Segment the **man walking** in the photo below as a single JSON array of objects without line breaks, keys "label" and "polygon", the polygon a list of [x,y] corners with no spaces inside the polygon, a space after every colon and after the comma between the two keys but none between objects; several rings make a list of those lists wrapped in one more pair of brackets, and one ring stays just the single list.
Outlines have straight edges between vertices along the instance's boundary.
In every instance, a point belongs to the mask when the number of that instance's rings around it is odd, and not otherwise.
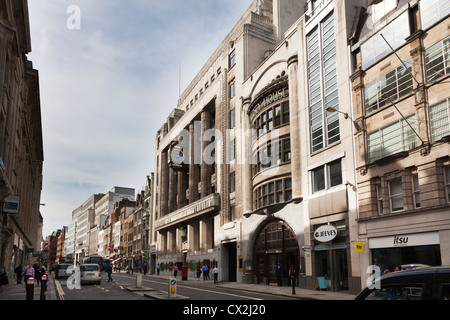
[{"label": "man walking", "polygon": [[218,284],[218,277],[219,269],[217,268],[217,264],[213,269],[214,284]]}]

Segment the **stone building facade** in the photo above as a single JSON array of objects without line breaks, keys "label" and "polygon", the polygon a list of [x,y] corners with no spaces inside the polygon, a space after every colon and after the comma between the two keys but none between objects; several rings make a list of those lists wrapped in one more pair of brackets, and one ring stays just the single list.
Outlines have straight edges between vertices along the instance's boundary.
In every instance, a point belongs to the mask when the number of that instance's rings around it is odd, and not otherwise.
[{"label": "stone building facade", "polygon": [[[302,287],[317,288],[317,277],[324,278],[329,289],[358,291],[361,286],[359,256],[353,252],[353,243],[358,239],[357,218],[358,210],[353,142],[354,128],[347,116],[352,114],[351,70],[348,41],[352,34],[354,21],[359,13],[360,1],[254,1],[181,96],[177,108],[173,110],[157,134],[155,142],[155,167],[153,213],[158,249],[157,262],[162,266],[162,272],[171,273],[174,265],[185,266],[192,278],[197,267],[219,265],[221,280],[269,284],[276,281],[275,268],[279,262],[284,268],[284,281],[286,285],[288,268],[292,265],[299,275],[298,282]],[[320,234],[327,228],[335,235],[331,238],[323,238]]]},{"label": "stone building facade", "polygon": [[31,44],[27,1],[2,0],[0,4],[0,113],[0,201],[3,205],[7,196],[16,196],[20,198],[18,214],[8,214],[3,211],[0,215],[0,269],[4,268],[8,275],[12,277],[14,268],[20,264],[24,264],[35,261],[31,253],[41,250],[42,234],[42,217],[39,211],[42,186],[43,150],[43,145],[38,71],[34,69],[26,55],[31,51]]},{"label": "stone building facade", "polygon": [[361,12],[359,26],[350,45],[356,69],[351,77],[353,92],[354,118],[358,126],[355,133],[356,159],[360,213],[358,223],[359,236],[364,248],[361,258],[361,272],[371,265],[376,265],[383,271],[404,264],[446,265],[450,264],[450,234],[449,201],[450,161],[449,136],[450,132],[449,109],[449,96],[450,88],[448,62],[450,37],[449,22],[450,5],[448,1],[396,1],[386,0]]}]

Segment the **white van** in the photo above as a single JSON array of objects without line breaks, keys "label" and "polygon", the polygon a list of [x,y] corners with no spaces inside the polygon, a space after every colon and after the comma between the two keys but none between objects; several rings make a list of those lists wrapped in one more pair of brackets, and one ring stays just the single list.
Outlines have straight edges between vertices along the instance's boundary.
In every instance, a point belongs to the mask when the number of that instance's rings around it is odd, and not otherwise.
[{"label": "white van", "polygon": [[81,284],[88,283],[96,283],[101,284],[101,272],[100,268],[98,264],[82,264],[81,267],[80,273],[81,279]]}]

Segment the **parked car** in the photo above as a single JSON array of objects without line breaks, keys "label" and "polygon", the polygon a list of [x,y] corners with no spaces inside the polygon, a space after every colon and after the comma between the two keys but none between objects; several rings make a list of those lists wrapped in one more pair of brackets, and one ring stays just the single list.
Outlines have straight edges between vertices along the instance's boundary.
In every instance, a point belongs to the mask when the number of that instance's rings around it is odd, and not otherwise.
[{"label": "parked car", "polygon": [[56,266],[55,276],[57,279],[62,278],[68,278],[72,275],[73,271],[73,268],[72,268],[68,270],[69,267],[73,265],[71,264],[67,264],[63,263]]},{"label": "parked car", "polygon": [[81,279],[81,284],[88,283],[96,283],[100,284],[101,282],[101,273],[100,266],[97,264],[85,264],[81,265],[80,273]]},{"label": "parked car", "polygon": [[356,300],[446,300],[450,299],[450,266],[444,266],[440,267],[429,267],[415,268],[389,273],[375,280],[373,284],[365,288],[357,295]]}]

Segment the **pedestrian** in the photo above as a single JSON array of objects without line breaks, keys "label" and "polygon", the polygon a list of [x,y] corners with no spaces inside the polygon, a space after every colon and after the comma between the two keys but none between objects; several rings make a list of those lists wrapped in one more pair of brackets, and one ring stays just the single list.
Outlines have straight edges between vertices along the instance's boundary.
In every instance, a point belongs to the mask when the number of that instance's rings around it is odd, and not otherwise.
[{"label": "pedestrian", "polygon": [[22,279],[23,269],[22,265],[20,264],[17,268],[16,267],[14,271],[16,274],[16,278],[17,284],[21,284]]},{"label": "pedestrian", "polygon": [[157,272],[158,277],[160,275],[160,271],[161,269],[160,264],[157,264],[157,268],[156,266]]},{"label": "pedestrian", "polygon": [[0,269],[0,293],[3,292],[3,287],[9,283],[7,274],[5,270],[4,269]]},{"label": "pedestrian", "polygon": [[276,268],[276,269],[277,283],[278,286],[282,286],[282,279],[284,272],[283,268],[280,264],[279,261]]},{"label": "pedestrian", "polygon": [[178,269],[177,265],[175,265],[174,270],[174,276],[176,279],[177,275]]},{"label": "pedestrian", "polygon": [[112,272],[112,268],[109,264],[107,267],[108,281],[109,282],[113,281],[112,277],[111,276]]},{"label": "pedestrian", "polygon": [[200,277],[200,276],[202,272],[199,266],[197,266],[196,273],[197,277],[197,281],[199,281]]},{"label": "pedestrian", "polygon": [[209,270],[206,264],[204,264],[202,268],[203,275],[203,279],[204,281],[207,280]]},{"label": "pedestrian", "polygon": [[296,272],[295,267],[291,264],[289,271],[289,278],[291,283],[292,289],[292,294],[295,294],[295,286],[296,276]]},{"label": "pedestrian", "polygon": [[147,264],[144,264],[143,269],[144,275],[146,275],[148,267],[147,268]]},{"label": "pedestrian", "polygon": [[35,276],[35,270],[30,262],[26,268],[24,272],[24,278],[25,286],[27,283],[27,279],[30,278],[34,278]]},{"label": "pedestrian", "polygon": [[214,266],[212,273],[213,271],[214,284],[218,284],[218,277],[219,269],[217,267],[217,263],[215,267]]}]

